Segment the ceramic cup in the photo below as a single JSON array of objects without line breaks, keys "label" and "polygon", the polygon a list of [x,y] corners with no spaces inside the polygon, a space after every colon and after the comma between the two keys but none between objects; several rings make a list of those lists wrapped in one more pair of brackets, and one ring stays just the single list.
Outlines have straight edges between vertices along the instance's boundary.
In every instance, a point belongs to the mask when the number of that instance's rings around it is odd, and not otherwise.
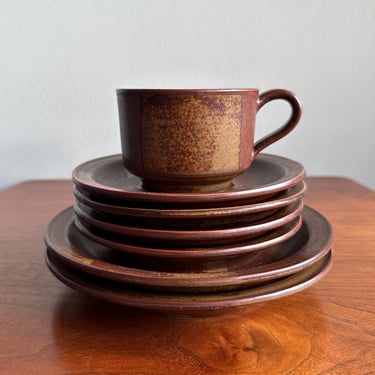
[{"label": "ceramic cup", "polygon": [[[301,105],[293,93],[280,89],[271,90],[260,94],[258,89],[118,89],[117,92],[123,160],[124,166],[132,173],[142,179],[144,189],[154,191],[179,193],[184,192],[213,192],[227,189],[233,178],[248,169],[258,153],[266,147],[288,134],[297,124],[301,115]],[[291,106],[291,114],[289,120],[275,131],[254,143],[255,121],[257,111],[270,101],[279,99],[287,101]]]}]

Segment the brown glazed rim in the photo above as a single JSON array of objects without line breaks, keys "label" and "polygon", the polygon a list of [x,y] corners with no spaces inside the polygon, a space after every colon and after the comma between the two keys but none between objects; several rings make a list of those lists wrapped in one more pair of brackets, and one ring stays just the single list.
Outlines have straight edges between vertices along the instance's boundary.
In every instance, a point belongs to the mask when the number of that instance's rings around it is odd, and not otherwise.
[{"label": "brown glazed rim", "polygon": [[249,93],[258,93],[260,89],[254,88],[227,88],[207,89],[201,88],[203,89],[177,89],[179,88],[171,89],[137,89],[116,89],[116,93],[119,95],[124,94],[143,94],[141,93],[148,94],[175,94],[173,95],[179,94],[183,95],[184,94],[201,94],[203,93],[222,94],[239,93],[244,94]]},{"label": "brown glazed rim", "polygon": [[[87,161],[75,167],[72,173],[72,178],[73,182],[82,191],[86,191],[95,194],[113,199],[120,199],[144,201],[182,203],[207,203],[220,202],[221,206],[224,202],[231,201],[231,205],[236,204],[233,202],[245,199],[264,197],[270,194],[277,193],[283,190],[291,187],[302,181],[306,173],[305,167],[298,162],[288,158],[270,154],[262,153],[257,156],[254,162],[262,161],[282,169],[284,173],[283,177],[278,177],[277,181],[270,182],[260,186],[256,186],[251,188],[245,187],[235,188],[237,181],[242,179],[245,173],[233,179],[231,189],[224,191],[208,193],[162,193],[135,189],[133,185],[122,188],[110,186],[108,183],[97,181],[93,175],[98,168],[103,168],[103,163],[108,173],[108,163],[115,165],[121,163],[121,154],[106,156]],[[124,168],[127,173],[124,184],[131,174]]]}]

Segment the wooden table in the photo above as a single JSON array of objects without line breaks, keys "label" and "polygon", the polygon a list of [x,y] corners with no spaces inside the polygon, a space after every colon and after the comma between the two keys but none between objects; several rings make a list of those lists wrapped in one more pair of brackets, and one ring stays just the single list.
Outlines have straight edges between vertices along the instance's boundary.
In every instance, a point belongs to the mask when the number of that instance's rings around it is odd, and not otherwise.
[{"label": "wooden table", "polygon": [[244,310],[235,314],[201,318],[180,318],[137,311],[96,300],[73,291],[54,278],[45,266],[43,236],[45,226],[54,215],[73,202],[72,183],[67,181],[36,181],[20,184],[0,195],[0,374],[257,374],[311,374],[338,375],[375,373],[375,300],[374,272],[375,268],[375,193],[351,180],[339,178],[309,178],[305,202],[325,215],[333,225],[335,236],[334,246],[335,252],[334,264],[329,274],[317,284],[298,294],[258,305],[255,309]]}]

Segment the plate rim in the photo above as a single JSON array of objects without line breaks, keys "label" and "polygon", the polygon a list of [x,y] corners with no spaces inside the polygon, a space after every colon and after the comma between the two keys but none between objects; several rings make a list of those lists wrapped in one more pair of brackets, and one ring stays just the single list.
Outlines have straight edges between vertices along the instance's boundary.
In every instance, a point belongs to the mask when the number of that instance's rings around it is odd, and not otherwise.
[{"label": "plate rim", "polygon": [[[209,218],[218,218],[227,217],[233,215],[245,215],[280,208],[296,201],[302,199],[307,189],[307,185],[303,180],[296,184],[278,193],[286,192],[284,196],[276,196],[261,202],[237,205],[233,206],[198,208],[183,208],[167,209],[161,208],[131,207],[123,206],[96,201],[82,192],[75,185],[73,188],[73,193],[77,201],[98,211],[119,216],[123,216],[158,219],[178,220],[189,219],[203,220]],[[287,192],[290,189],[296,189],[291,193]]]},{"label": "plate rim", "polygon": [[283,207],[269,217],[263,218],[249,224],[228,228],[211,229],[190,230],[148,228],[148,227],[138,227],[127,226],[94,218],[75,203],[74,206],[74,211],[81,224],[85,226],[85,223],[99,230],[109,231],[107,233],[129,236],[151,240],[160,240],[167,241],[170,236],[177,240],[181,240],[190,241],[192,234],[194,234],[193,242],[209,240],[213,238],[220,240],[239,236],[245,234],[256,234],[271,230],[276,228],[291,221],[300,214],[303,209],[304,204],[302,200],[294,202],[287,206]]},{"label": "plate rim", "polygon": [[[251,189],[246,189],[230,191],[225,191],[209,193],[163,193],[147,191],[141,189],[132,191],[115,188],[111,188],[92,179],[92,177],[83,179],[79,177],[79,173],[83,173],[83,169],[93,164],[107,162],[113,160],[112,162],[122,162],[122,154],[117,154],[111,155],[98,158],[87,161],[75,167],[72,173],[72,177],[73,183],[83,189],[93,193],[107,197],[130,200],[166,202],[192,202],[197,203],[218,202],[216,201],[224,202],[230,200],[236,201],[244,199],[265,196],[269,194],[276,193],[282,190],[295,185],[304,179],[306,172],[305,168],[301,163],[285,157],[266,153],[260,153],[254,161],[253,164],[260,161],[267,161],[287,171],[283,179],[278,182],[274,182]],[[251,166],[248,170],[233,179],[233,184],[251,169]],[[127,171],[128,174],[138,179],[140,185],[140,179]],[[291,165],[295,167],[297,172],[293,173]]]}]

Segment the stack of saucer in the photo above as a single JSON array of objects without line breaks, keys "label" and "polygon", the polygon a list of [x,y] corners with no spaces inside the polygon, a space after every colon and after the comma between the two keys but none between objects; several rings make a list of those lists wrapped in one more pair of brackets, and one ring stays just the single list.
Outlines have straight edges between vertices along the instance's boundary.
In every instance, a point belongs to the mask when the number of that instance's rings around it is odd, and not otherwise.
[{"label": "stack of saucer", "polygon": [[77,167],[73,173],[75,203],[51,220],[46,231],[46,262],[53,274],[64,283],[77,290],[103,300],[138,308],[169,313],[198,314],[246,306],[284,296],[304,289],[319,280],[329,269],[331,262],[332,229],[329,223],[319,212],[303,205],[305,169],[299,162],[269,154],[259,154],[249,169],[232,180],[231,185],[222,191],[205,193],[176,193],[149,191],[142,188],[141,180],[123,167],[121,154],[89,161]]}]

